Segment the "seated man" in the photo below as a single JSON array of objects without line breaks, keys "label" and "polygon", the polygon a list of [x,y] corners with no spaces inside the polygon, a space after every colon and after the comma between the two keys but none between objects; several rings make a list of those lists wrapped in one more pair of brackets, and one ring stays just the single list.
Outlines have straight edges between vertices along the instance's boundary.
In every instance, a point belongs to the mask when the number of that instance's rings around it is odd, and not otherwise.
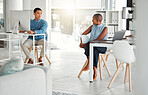
[{"label": "seated man", "polygon": [[[27,31],[27,33],[32,34],[46,34],[46,42],[47,40],[47,34],[46,32],[48,24],[47,23],[45,20],[41,19],[42,11],[40,8],[36,8],[35,7],[34,12],[35,19],[31,20],[30,25],[30,27],[31,31]],[[29,60],[28,63],[31,63],[32,65],[33,61],[29,52],[28,48],[30,48],[33,44],[33,37],[31,36],[29,36],[27,40],[22,44],[24,45],[21,45],[24,52],[26,56]],[[43,49],[42,47],[41,52],[39,59],[39,62],[42,62],[42,58],[44,55],[44,35],[38,35],[40,36],[35,36],[35,44],[38,45],[42,45]],[[45,44],[45,52],[47,47],[46,44],[45,42]],[[42,65],[44,64],[39,64]]]},{"label": "seated man", "polygon": [[[94,25],[92,25],[83,33],[82,34],[82,35],[86,35],[90,33],[91,33],[90,37],[90,41],[105,40],[107,39],[107,32],[108,30],[106,26],[101,23],[102,21],[102,15],[100,14],[95,14],[93,17],[93,21],[92,19],[93,24]],[[93,79],[95,80],[97,76],[97,71],[96,71],[98,63],[98,59],[99,53],[105,53],[107,49],[107,47],[95,47],[93,53],[94,58],[93,59],[93,66],[94,72]],[[88,60],[89,58],[89,42],[85,44],[82,44],[82,40],[81,39],[80,47],[85,49],[85,53],[84,53],[87,57]],[[89,70],[89,60],[88,63],[84,69],[82,70],[85,71]]]}]

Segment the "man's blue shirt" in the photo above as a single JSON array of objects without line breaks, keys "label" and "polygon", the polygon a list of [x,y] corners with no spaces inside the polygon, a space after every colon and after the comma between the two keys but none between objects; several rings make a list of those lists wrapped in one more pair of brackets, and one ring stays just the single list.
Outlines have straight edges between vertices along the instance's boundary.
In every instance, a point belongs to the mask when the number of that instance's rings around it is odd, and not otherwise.
[{"label": "man's blue shirt", "polygon": [[[45,37],[46,41],[47,39],[47,32],[46,32],[48,25],[46,21],[42,19],[40,19],[37,21],[34,19],[30,21],[30,29],[31,31],[35,31],[35,34],[46,34]],[[38,35],[40,36],[35,36],[35,40],[37,41],[41,39],[44,39],[44,36],[42,35]],[[33,40],[33,38],[34,37],[30,36],[27,38]]]}]

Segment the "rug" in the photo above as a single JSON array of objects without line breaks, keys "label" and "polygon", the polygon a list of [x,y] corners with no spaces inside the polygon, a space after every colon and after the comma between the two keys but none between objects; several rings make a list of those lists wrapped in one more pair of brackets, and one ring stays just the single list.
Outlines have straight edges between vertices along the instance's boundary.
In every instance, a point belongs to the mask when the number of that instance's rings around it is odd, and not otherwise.
[{"label": "rug", "polygon": [[73,93],[62,92],[52,91],[52,95],[78,95]]}]

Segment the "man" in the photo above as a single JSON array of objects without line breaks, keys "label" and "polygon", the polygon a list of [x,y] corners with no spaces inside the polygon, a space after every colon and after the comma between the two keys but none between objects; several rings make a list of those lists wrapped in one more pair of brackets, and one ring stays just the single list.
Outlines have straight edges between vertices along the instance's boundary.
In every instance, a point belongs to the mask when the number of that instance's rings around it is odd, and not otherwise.
[{"label": "man", "polygon": [[[82,35],[86,35],[90,33],[91,33],[90,37],[90,41],[105,40],[107,39],[107,32],[108,30],[106,26],[101,23],[102,21],[102,15],[100,14],[95,14],[93,17],[93,21],[92,19],[93,24],[94,25],[92,25],[83,33],[82,34]],[[107,47],[95,47],[93,53],[94,58],[92,59],[94,59],[93,62],[93,66],[94,72],[93,79],[95,80],[97,76],[97,69],[96,71],[98,63],[98,59],[99,53],[105,53],[107,49]],[[82,44],[82,42],[81,40],[80,47],[85,49],[85,54],[87,57],[88,60],[89,58],[89,42],[86,44]],[[88,63],[86,66],[83,70],[84,71],[90,70],[89,69],[89,60]]]},{"label": "man", "polygon": [[[32,34],[46,34],[45,40],[47,41],[47,35],[46,31],[48,26],[47,22],[45,20],[41,19],[42,11],[40,8],[36,8],[35,7],[34,12],[35,19],[31,20],[30,25],[30,27],[31,31],[27,31],[27,33]],[[33,37],[31,36],[29,36],[27,40],[22,44],[24,45],[21,45],[24,52],[26,56],[29,60],[28,63],[32,64],[33,63],[33,59],[32,59],[28,49],[33,45]],[[38,35],[40,36],[35,36],[35,44],[38,45],[42,45],[41,53],[39,58],[39,62],[42,62],[42,57],[44,57],[44,35]],[[45,52],[47,47],[45,44]],[[39,64],[42,65],[44,64]]]}]

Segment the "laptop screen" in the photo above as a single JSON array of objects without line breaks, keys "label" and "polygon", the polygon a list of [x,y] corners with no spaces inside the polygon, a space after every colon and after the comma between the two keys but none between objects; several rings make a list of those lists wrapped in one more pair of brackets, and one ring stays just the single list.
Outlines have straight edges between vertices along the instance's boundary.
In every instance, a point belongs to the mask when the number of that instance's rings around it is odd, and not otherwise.
[{"label": "laptop screen", "polygon": [[125,34],[125,31],[118,31],[114,33],[113,40],[122,40]]}]

